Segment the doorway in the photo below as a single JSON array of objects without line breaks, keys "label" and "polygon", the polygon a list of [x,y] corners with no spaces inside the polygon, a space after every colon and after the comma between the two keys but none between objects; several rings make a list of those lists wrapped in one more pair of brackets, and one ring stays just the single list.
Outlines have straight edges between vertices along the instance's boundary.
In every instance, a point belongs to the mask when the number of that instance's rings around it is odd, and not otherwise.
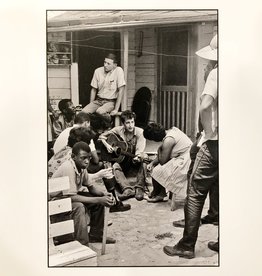
[{"label": "doorway", "polygon": [[73,40],[74,62],[78,62],[78,66],[79,94],[79,102],[83,107],[87,105],[90,101],[90,96],[91,88],[90,84],[94,73],[94,70],[99,67],[103,66],[105,56],[110,52],[114,52],[119,60],[118,66],[121,66],[120,62],[121,54],[121,47],[120,34],[119,32],[97,31],[78,31],[73,34]]},{"label": "doorway", "polygon": [[188,118],[192,118],[190,117],[188,105],[190,101],[188,90],[190,61],[189,56],[189,50],[190,31],[187,26],[180,26],[176,27],[159,29],[159,47],[161,55],[159,57],[159,79],[158,102],[158,121],[167,129],[173,126],[176,126],[184,132],[187,133],[188,129]]}]

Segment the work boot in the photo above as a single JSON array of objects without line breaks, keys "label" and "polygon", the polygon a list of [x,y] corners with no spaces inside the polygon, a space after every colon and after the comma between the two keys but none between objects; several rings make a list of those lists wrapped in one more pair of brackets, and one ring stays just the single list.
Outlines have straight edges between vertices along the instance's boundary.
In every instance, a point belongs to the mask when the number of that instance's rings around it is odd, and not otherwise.
[{"label": "work boot", "polygon": [[185,220],[183,219],[176,221],[173,222],[173,226],[176,227],[184,228],[185,226]]},{"label": "work boot", "polygon": [[127,211],[131,209],[131,205],[129,204],[123,204],[120,200],[117,204],[111,207],[110,208],[109,212],[122,212]]},{"label": "work boot", "polygon": [[166,196],[156,195],[158,196],[151,197],[153,198],[148,198],[147,201],[151,203],[164,202],[168,201],[168,197]]},{"label": "work boot", "polygon": [[218,224],[218,220],[217,218],[213,218],[208,215],[207,215],[202,218],[201,219],[201,223],[204,224],[211,224],[218,225],[219,223]]},{"label": "work boot", "polygon": [[123,193],[118,195],[119,200],[123,201],[124,200],[131,198],[135,196],[135,192],[132,188],[128,188],[124,190]]},{"label": "work boot", "polygon": [[144,190],[141,188],[136,188],[135,194],[135,198],[139,201],[143,200],[144,196]]},{"label": "work boot", "polygon": [[178,245],[174,245],[176,246],[164,246],[163,250],[165,254],[166,254],[170,256],[177,256],[189,259],[191,259],[195,257],[194,250],[186,250],[178,247]]}]

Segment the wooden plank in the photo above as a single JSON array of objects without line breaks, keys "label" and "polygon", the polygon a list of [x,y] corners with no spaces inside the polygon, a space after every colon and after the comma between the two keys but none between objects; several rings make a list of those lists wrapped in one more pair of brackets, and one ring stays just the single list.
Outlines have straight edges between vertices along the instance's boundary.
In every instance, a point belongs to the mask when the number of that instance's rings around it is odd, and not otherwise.
[{"label": "wooden plank", "polygon": [[136,77],[136,81],[139,82],[143,82],[148,83],[146,82],[150,83],[154,83],[154,76],[142,76],[144,75],[140,76],[142,75],[137,75]]},{"label": "wooden plank", "polygon": [[143,82],[145,81],[141,82],[138,81],[136,82],[138,89],[135,90],[137,90],[141,87],[145,86],[149,88],[151,90],[155,89],[154,88],[154,84],[151,82]]},{"label": "wooden plank", "polygon": [[97,257],[93,257],[91,258],[85,259],[80,261],[74,262],[70,264],[66,265],[68,266],[71,267],[93,267],[97,266]]},{"label": "wooden plank", "polygon": [[97,264],[97,253],[88,247],[80,244],[78,241],[75,241],[67,243],[56,246],[56,252],[52,254],[49,255],[49,266],[96,266]]},{"label": "wooden plank", "polygon": [[78,75],[78,64],[76,63],[72,63],[71,68],[71,98],[74,105],[78,105],[79,103],[79,91],[78,82],[79,84]]},{"label": "wooden plank", "polygon": [[69,66],[68,68],[56,68],[48,67],[48,78],[58,78],[56,77],[63,78],[69,78],[70,76],[70,70]]},{"label": "wooden plank", "polygon": [[176,108],[177,106],[176,111],[176,125],[179,129],[180,127],[179,123],[180,117],[180,108],[181,110],[180,101],[180,93],[178,92],[176,93],[177,97]]},{"label": "wooden plank", "polygon": [[105,254],[106,246],[107,231],[108,227],[108,223],[109,209],[108,207],[104,207],[104,226],[103,231],[102,244],[101,255],[104,255]]},{"label": "wooden plank", "polygon": [[145,69],[154,69],[155,65],[154,63],[145,63],[147,64],[141,63],[137,63],[136,66],[136,74],[139,74],[139,72]]},{"label": "wooden plank", "polygon": [[[129,33],[128,31],[124,31],[123,36],[124,42],[123,40],[124,56],[124,72],[125,80],[129,79],[128,78],[128,59],[129,41]],[[125,88],[125,92],[122,99],[122,109],[125,110],[127,106],[127,85]]]},{"label": "wooden plank", "polygon": [[137,58],[137,63],[149,63],[154,64],[154,56],[153,54],[143,53],[143,55],[141,57]]},{"label": "wooden plank", "polygon": [[71,90],[69,89],[50,88],[49,91],[50,98],[60,99],[58,100],[60,100],[64,98],[69,98],[70,100],[71,96]]},{"label": "wooden plank", "polygon": [[60,88],[58,89],[65,88],[70,88],[71,86],[70,82],[70,78],[48,78],[48,85],[49,89],[52,88]]},{"label": "wooden plank", "polygon": [[155,74],[155,69],[153,68],[146,68],[142,70],[139,70],[137,71],[136,76],[154,76]]},{"label": "wooden plank", "polygon": [[73,220],[66,220],[68,221],[57,222],[59,223],[54,223],[49,225],[49,238],[51,238],[67,234],[75,232],[74,231],[74,224]]},{"label": "wooden plank", "polygon": [[129,70],[127,78],[127,80],[134,80],[135,78],[135,72],[134,71],[132,72],[133,71],[129,72],[131,71]]},{"label": "wooden plank", "polygon": [[53,215],[65,212],[67,212],[71,211],[72,207],[71,200],[71,198],[65,198],[63,199],[56,200],[50,201],[48,202],[49,208],[49,215]]},{"label": "wooden plank", "polygon": [[63,176],[65,177],[51,178],[48,181],[48,192],[51,193],[62,191],[69,189],[70,185],[69,181],[69,177],[67,176]]}]

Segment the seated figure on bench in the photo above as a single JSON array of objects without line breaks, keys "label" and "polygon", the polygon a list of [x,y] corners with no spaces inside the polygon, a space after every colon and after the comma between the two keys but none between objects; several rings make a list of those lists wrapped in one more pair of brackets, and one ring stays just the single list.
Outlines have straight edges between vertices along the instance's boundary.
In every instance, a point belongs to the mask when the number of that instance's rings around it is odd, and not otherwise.
[{"label": "seated figure on bench", "polygon": [[161,124],[151,123],[144,130],[144,137],[147,139],[162,143],[158,149],[158,156],[149,164],[147,168],[151,173],[152,178],[153,190],[147,201],[152,203],[157,202],[164,201],[166,196],[166,190],[176,194],[183,188],[186,188],[187,182],[187,173],[190,163],[190,150],[192,142],[188,136],[176,127],[173,127],[167,131]]},{"label": "seated figure on bench", "polygon": [[111,116],[116,115],[120,107],[121,102],[125,87],[126,83],[124,77],[124,73],[122,68],[117,65],[117,59],[115,54],[109,53],[105,58],[103,67],[100,67],[95,70],[91,84],[92,88],[91,90],[90,103],[84,107],[82,111],[88,113],[93,113],[95,112],[102,115],[109,121],[111,121]]},{"label": "seated figure on bench", "polygon": [[[82,141],[90,145],[90,152],[91,150],[90,157],[91,156],[90,160],[89,165],[93,162],[94,163],[93,159],[99,161],[95,148],[93,147],[91,143],[93,136],[93,132],[88,127],[84,126],[77,126],[70,129],[69,131],[69,135],[67,139],[68,141],[66,146],[65,146],[52,157],[48,162],[48,176],[52,177],[53,175],[65,161],[71,160],[72,150],[73,146],[78,142]],[[88,175],[90,180],[94,181],[98,179],[102,179],[108,192],[112,193],[115,199],[115,205],[110,208],[110,212],[120,212],[127,211],[132,207],[128,204],[124,204],[120,201],[115,193],[115,189],[116,181],[112,174],[112,168],[105,168],[103,163],[99,162],[99,164],[93,164],[92,172]],[[83,113],[81,114],[76,115],[80,118],[87,118],[88,114]],[[98,168],[94,171],[94,167]],[[87,171],[90,172],[88,168],[87,166]],[[92,151],[91,147],[94,148]]]},{"label": "seated figure on bench", "polygon": [[[68,191],[64,191],[63,195],[71,197],[72,203],[72,210],[70,215],[74,222],[75,236],[74,238],[82,244],[87,245],[91,242],[102,242],[104,218],[104,206],[110,207],[114,205],[115,201],[111,193],[100,191],[90,180],[86,169],[89,164],[91,155],[90,148],[86,142],[78,142],[73,146],[71,158],[63,163],[52,176],[52,178],[67,176],[69,177],[70,187]],[[116,243],[115,239],[107,237],[106,243]],[[89,212],[90,214],[90,231],[89,234],[87,226]]]},{"label": "seated figure on bench", "polygon": [[[136,116],[134,112],[127,110],[123,111],[120,118],[123,125],[115,127],[112,129],[103,133],[99,136],[99,140],[101,140],[105,148],[109,155],[111,154],[114,155],[114,147],[112,144],[108,143],[108,139],[110,136],[114,136],[126,144],[126,153],[122,152],[124,155],[122,160],[117,162],[112,159],[115,163],[113,163],[113,168],[115,177],[122,194],[118,195],[120,200],[124,200],[135,196],[136,200],[143,200],[144,195],[146,164],[143,163],[143,159],[147,156],[144,152],[146,144],[146,141],[143,135],[143,129],[135,126],[135,120]],[[130,184],[126,178],[125,174],[129,172],[131,168],[137,169],[137,179],[135,187],[135,191]],[[103,159],[102,152],[101,153],[101,159]]]}]

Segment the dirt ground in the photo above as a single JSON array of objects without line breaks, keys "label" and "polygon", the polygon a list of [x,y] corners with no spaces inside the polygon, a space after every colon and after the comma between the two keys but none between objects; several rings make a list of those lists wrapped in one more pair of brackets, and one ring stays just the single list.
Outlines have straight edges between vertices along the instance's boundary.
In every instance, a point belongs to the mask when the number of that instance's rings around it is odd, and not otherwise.
[{"label": "dirt ground", "polygon": [[[216,240],[218,236],[218,227],[213,225],[202,225],[199,230],[199,234],[195,252],[196,257],[190,260],[178,257],[170,257],[163,253],[163,246],[168,245],[173,245],[179,241],[183,233],[183,228],[177,228],[172,225],[172,222],[183,218],[183,204],[178,204],[177,208],[174,212],[170,210],[171,199],[167,202],[153,203],[149,203],[145,200],[139,201],[133,198],[123,202],[131,204],[131,209],[125,212],[109,213],[109,219],[114,223],[108,229],[107,236],[115,238],[117,242],[113,244],[106,245],[106,251],[105,255],[101,255],[101,243],[96,243],[90,244],[90,247],[98,253],[98,266],[102,267],[121,266],[178,266],[218,266],[218,254],[207,247],[207,243],[211,240]],[[203,215],[207,214],[208,204],[208,198],[203,211]]]}]

